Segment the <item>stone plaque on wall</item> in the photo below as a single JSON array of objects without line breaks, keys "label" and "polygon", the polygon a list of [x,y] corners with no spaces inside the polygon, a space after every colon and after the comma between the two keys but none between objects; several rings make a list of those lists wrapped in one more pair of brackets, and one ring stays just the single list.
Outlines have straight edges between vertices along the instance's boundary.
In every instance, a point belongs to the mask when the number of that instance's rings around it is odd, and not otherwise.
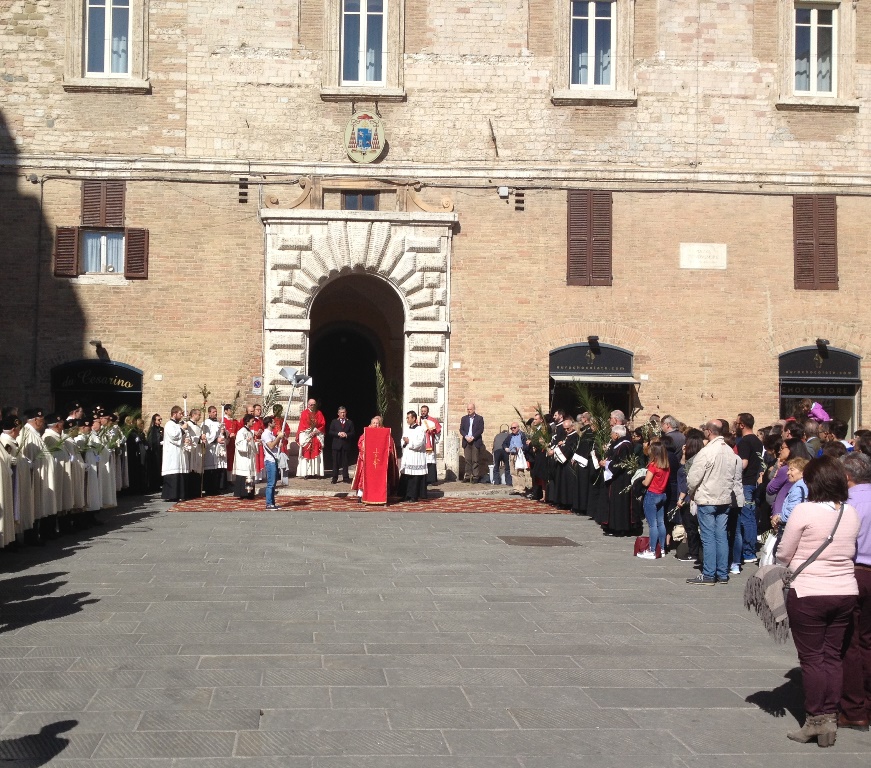
[{"label": "stone plaque on wall", "polygon": [[727,269],[727,245],[715,243],[680,243],[680,269],[709,269],[723,270]]}]

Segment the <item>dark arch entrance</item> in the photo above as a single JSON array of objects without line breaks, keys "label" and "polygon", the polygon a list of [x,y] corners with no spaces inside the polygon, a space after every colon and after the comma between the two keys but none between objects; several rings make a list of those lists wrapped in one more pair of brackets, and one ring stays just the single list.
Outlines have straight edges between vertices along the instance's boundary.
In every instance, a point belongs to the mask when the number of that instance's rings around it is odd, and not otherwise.
[{"label": "dark arch entrance", "polygon": [[318,400],[328,424],[335,417],[339,406],[344,405],[359,434],[376,410],[376,390],[374,366],[379,354],[369,335],[350,325],[327,326],[313,339],[310,357],[310,371],[315,385],[309,389],[309,396]]},{"label": "dark arch entrance", "polygon": [[[393,288],[381,279],[367,275],[347,275],[333,281],[320,290],[312,305],[308,372],[313,376],[314,384],[308,394],[319,401],[328,426],[340,405],[345,405],[359,435],[362,429],[377,412],[375,361],[380,362],[385,377],[394,383],[401,397],[404,350],[404,308],[401,300]],[[392,427],[395,435],[401,434],[401,407],[394,404],[388,412],[388,426]],[[330,444],[328,439],[326,462],[331,463]]]}]

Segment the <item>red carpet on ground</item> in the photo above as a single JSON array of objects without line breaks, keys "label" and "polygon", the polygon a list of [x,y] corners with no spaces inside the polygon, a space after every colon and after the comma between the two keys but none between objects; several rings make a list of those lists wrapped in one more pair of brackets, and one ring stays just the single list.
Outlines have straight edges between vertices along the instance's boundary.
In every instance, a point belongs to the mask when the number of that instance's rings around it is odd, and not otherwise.
[{"label": "red carpet on ground", "polygon": [[[552,514],[570,514],[546,504],[519,498],[465,498],[461,497],[435,498],[412,503],[394,499],[386,506],[365,505],[352,497],[309,497],[305,496],[293,497],[284,496],[277,499],[280,512],[314,512],[325,511],[451,513]],[[266,512],[264,498],[245,500],[229,496],[216,496],[179,502],[170,508],[169,512],[234,512],[239,511]]]}]

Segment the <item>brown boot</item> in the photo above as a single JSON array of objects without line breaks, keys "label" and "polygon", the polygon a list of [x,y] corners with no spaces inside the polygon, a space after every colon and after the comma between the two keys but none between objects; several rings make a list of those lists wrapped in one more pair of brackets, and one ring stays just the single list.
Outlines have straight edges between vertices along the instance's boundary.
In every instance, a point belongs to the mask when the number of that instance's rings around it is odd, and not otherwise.
[{"label": "brown boot", "polygon": [[822,732],[822,724],[821,720],[823,716],[814,716],[807,713],[805,722],[801,729],[797,731],[790,732],[786,735],[789,739],[800,743],[806,743],[819,736]]},{"label": "brown boot", "polygon": [[820,731],[817,737],[817,742],[819,747],[829,747],[834,745],[837,737],[837,724],[838,716],[836,712],[819,716],[818,720],[820,724]]}]

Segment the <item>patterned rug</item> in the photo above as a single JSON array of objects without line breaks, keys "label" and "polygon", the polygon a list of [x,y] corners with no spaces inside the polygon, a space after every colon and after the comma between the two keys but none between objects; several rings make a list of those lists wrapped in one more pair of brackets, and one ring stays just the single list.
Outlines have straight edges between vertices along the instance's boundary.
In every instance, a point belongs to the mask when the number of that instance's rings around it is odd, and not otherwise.
[{"label": "patterned rug", "polygon": [[[527,514],[571,514],[548,505],[521,498],[490,499],[486,498],[441,498],[410,502],[392,498],[387,506],[365,505],[353,498],[337,497],[285,497],[277,498],[278,511],[285,512],[354,512],[453,513]],[[179,502],[170,508],[169,512],[266,512],[264,499],[243,500],[230,496],[218,496]]]}]

